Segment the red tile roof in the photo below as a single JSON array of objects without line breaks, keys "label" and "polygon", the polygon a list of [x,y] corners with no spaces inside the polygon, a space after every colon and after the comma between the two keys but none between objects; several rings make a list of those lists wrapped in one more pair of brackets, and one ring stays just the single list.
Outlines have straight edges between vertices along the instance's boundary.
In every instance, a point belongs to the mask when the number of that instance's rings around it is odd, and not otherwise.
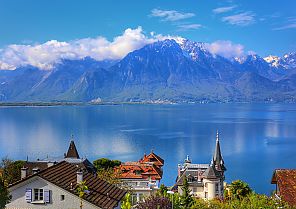
[{"label": "red tile roof", "polygon": [[130,179],[148,179],[150,176],[152,180],[160,180],[162,177],[162,172],[160,168],[155,165],[151,164],[147,164],[136,162],[138,163],[133,162],[135,163],[125,163],[120,165],[117,169],[118,170],[121,172],[121,178]]},{"label": "red tile roof", "polygon": [[[94,173],[88,172],[85,168],[83,171],[83,180],[85,180],[88,187],[90,193],[85,196],[84,199],[89,202],[101,208],[106,209],[113,208],[117,206],[120,201],[126,193],[126,191],[119,188],[100,179]],[[77,176],[76,172],[81,169],[80,167],[65,161],[59,163],[46,169],[19,181],[9,186],[9,188],[13,187],[13,186],[25,181],[30,178],[37,176],[48,181],[53,184],[74,194],[77,195],[76,191],[77,183]]]},{"label": "red tile roof", "polygon": [[164,165],[164,161],[161,157],[157,155],[153,152],[152,152],[148,155],[144,155],[143,159],[138,162],[145,163],[151,162],[158,166],[160,166],[160,167]]},{"label": "red tile roof", "polygon": [[291,205],[296,206],[296,169],[278,169],[274,171],[271,183],[273,184],[277,184],[279,192],[279,194],[278,195],[286,202]]},{"label": "red tile roof", "polygon": [[163,177],[162,176],[163,173],[161,168],[164,164],[164,160],[154,153],[153,152],[148,155],[144,155],[143,159],[142,159],[137,162],[127,162],[122,164],[114,170],[119,171],[120,171],[121,175],[120,173],[122,179],[147,179],[151,178],[153,180],[159,180]]}]

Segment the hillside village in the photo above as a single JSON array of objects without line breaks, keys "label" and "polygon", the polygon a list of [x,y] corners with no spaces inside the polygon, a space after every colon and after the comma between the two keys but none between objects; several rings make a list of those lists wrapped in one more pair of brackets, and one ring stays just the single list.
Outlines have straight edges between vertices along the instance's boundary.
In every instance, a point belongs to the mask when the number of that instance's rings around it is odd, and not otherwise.
[{"label": "hillside village", "polygon": [[[98,169],[86,158],[81,158],[72,137],[67,151],[61,159],[56,158],[54,159],[47,158],[43,160],[29,161],[24,161],[23,166],[19,169],[20,179],[16,179],[8,185],[8,190],[11,196],[10,202],[6,205],[6,209],[25,208],[87,208],[91,209],[100,208],[126,208],[127,196],[131,208],[142,208],[138,205],[149,202],[149,198],[154,198],[158,195],[162,195],[168,199],[173,198],[165,208],[171,208],[176,201],[173,199],[175,195],[179,195],[179,198],[186,195],[194,200],[203,200],[208,201],[219,200],[224,201],[230,193],[230,188],[225,181],[226,169],[220,146],[219,134],[217,132],[215,148],[211,163],[198,164],[191,162],[190,157],[188,155],[182,164],[176,165],[176,183],[170,187],[164,187],[161,183],[165,161],[153,151],[135,162],[120,162],[120,164],[111,168],[116,175],[110,178],[116,178],[119,180],[112,183],[108,182],[103,175],[99,175]],[[272,179],[271,183],[276,185],[276,189],[272,198],[279,204],[280,201],[287,202],[292,208],[296,204],[295,175],[295,170],[277,169],[272,175]],[[5,175],[3,169],[0,173],[2,178]],[[83,194],[77,192],[82,187]],[[103,173],[105,176],[110,174]],[[151,206],[147,208],[155,208]],[[184,206],[180,208],[188,208]]]}]

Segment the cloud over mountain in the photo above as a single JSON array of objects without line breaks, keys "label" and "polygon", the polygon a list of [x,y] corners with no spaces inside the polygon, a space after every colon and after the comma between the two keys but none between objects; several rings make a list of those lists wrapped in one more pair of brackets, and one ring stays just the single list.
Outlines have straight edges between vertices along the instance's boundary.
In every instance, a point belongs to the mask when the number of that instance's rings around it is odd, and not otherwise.
[{"label": "cloud over mountain", "polygon": [[67,42],[62,42],[55,40],[48,41],[42,44],[26,45],[15,45],[17,44],[10,45],[5,48],[0,50],[0,69],[14,69],[17,67],[25,65],[31,65],[43,69],[50,69],[57,62],[62,59],[80,59],[89,56],[98,61],[107,59],[112,60],[120,59],[130,52],[140,48],[149,43],[156,41],[156,37],[149,37],[145,35],[141,27],[135,29],[127,28],[122,35],[115,37],[113,41],[109,41],[104,37],[100,36],[95,38],[87,38],[74,40]]},{"label": "cloud over mountain", "polygon": [[[146,34],[140,26],[134,29],[129,28],[124,31],[122,35],[116,37],[111,41],[107,40],[105,37],[99,36],[95,38],[87,38],[74,40],[66,42],[55,40],[51,40],[41,44],[21,45],[12,44],[0,50],[0,69],[13,70],[17,68],[17,67],[29,65],[34,66],[46,70],[53,68],[55,64],[64,59],[76,60],[86,57],[90,57],[98,61],[107,60],[117,60],[121,59],[131,52],[141,48],[146,45],[158,41],[162,41],[166,39],[173,39],[178,43],[182,42],[184,38],[177,36],[164,35],[153,32]],[[243,46],[239,44],[234,44],[230,41],[218,41],[211,43],[204,43],[209,52],[229,58],[230,57],[239,57],[243,55]],[[196,24],[189,24],[187,25],[180,26],[179,30],[186,30],[197,29],[203,26]]]},{"label": "cloud over mountain", "polygon": [[240,44],[235,44],[230,41],[219,40],[212,43],[208,43],[207,42],[206,47],[212,54],[216,54],[227,58],[237,57],[240,57],[244,55],[244,46]]}]

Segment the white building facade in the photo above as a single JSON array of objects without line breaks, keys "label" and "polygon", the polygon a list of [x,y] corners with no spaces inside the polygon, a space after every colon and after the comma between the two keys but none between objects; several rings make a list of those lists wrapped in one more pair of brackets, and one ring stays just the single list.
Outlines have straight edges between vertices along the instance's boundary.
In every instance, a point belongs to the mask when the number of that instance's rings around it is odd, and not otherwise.
[{"label": "white building facade", "polygon": [[178,164],[178,175],[176,184],[178,193],[182,194],[182,190],[184,178],[188,178],[187,179],[191,193],[194,197],[202,198],[209,200],[216,198],[223,199],[224,191],[224,182],[225,178],[224,173],[226,170],[222,156],[220,147],[219,136],[218,131],[217,133],[216,142],[216,146],[213,158],[211,164],[193,164],[189,158],[189,156],[186,158],[183,165]]}]

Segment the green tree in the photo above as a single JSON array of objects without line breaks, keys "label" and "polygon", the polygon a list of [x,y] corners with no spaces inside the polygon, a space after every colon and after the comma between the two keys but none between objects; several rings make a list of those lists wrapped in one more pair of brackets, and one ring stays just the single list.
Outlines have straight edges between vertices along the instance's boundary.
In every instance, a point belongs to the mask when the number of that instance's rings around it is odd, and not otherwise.
[{"label": "green tree", "polygon": [[180,198],[181,202],[181,204],[185,209],[190,208],[190,207],[194,202],[194,200],[191,194],[190,195],[191,191],[189,188],[189,184],[187,178],[185,177],[183,181],[182,192],[182,194]]},{"label": "green tree", "polygon": [[163,197],[168,197],[167,190],[168,192],[168,188],[163,184],[161,184],[156,194],[156,196]]},{"label": "green tree", "polygon": [[236,198],[241,199],[247,196],[252,193],[252,190],[247,183],[240,180],[235,180],[237,181],[234,181],[228,186],[230,198]]},{"label": "green tree", "polygon": [[26,161],[17,160],[19,161],[14,161],[6,157],[1,159],[0,168],[2,169],[3,173],[2,172],[2,177],[7,184],[10,184],[17,181],[21,179],[21,172],[20,172],[22,167],[24,166],[25,162]]},{"label": "green tree", "polygon": [[5,205],[9,203],[11,199],[11,194],[10,196],[9,192],[7,188],[7,185],[3,178],[1,176],[0,178],[0,209],[4,209],[5,207]]},{"label": "green tree", "polygon": [[87,195],[88,190],[88,186],[86,186],[86,181],[81,181],[83,182],[79,183],[76,190],[78,195],[80,199],[80,209],[84,208],[83,207],[83,199],[85,195],[86,193]]},{"label": "green tree", "polygon": [[127,193],[123,199],[121,203],[121,209],[131,209],[132,206],[131,197],[130,193]]},{"label": "green tree", "polygon": [[120,178],[120,174],[122,174],[118,171],[116,171],[112,168],[108,168],[106,169],[102,169],[97,171],[98,177],[101,179],[106,181],[111,184],[120,185],[122,184],[122,180]]},{"label": "green tree", "polygon": [[97,170],[98,171],[102,170],[116,167],[120,165],[121,165],[121,161],[117,160],[111,160],[107,158],[101,158],[99,159],[98,159],[94,161],[93,162],[94,165]]}]

